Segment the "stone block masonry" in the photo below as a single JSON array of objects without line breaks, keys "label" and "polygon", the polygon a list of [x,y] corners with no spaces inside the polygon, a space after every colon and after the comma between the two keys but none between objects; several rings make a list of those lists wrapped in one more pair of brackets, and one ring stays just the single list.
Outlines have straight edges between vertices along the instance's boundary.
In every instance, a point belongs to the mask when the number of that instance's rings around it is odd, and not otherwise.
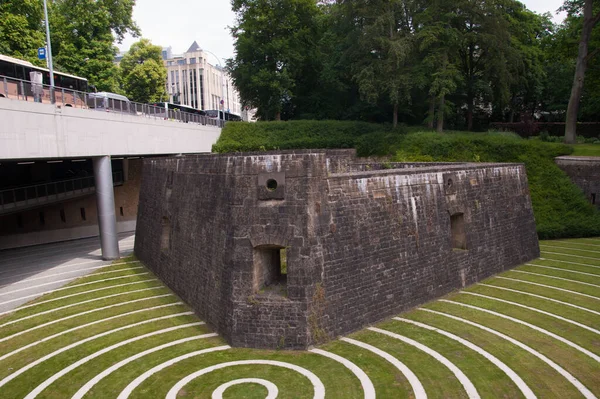
[{"label": "stone block masonry", "polygon": [[301,349],[358,329],[539,256],[539,249],[524,166],[519,164],[394,164],[387,170],[362,160],[358,164],[353,150],[299,151],[206,155],[145,160],[135,245],[136,255],[204,320],[236,347]]},{"label": "stone block masonry", "polygon": [[574,184],[578,186],[583,192],[590,203],[600,210],[600,157],[565,156],[555,158],[556,164],[567,174]]}]

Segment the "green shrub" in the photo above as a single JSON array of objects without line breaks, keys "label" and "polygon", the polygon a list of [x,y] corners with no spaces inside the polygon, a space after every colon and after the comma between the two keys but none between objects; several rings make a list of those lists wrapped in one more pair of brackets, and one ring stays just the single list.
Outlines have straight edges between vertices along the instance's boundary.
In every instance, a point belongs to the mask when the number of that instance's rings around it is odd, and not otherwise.
[{"label": "green shrub", "polygon": [[238,122],[230,122],[226,124],[217,143],[213,145],[212,151],[220,153],[231,152],[267,150],[334,148],[356,148],[359,156],[382,155],[391,155],[398,149],[401,136],[406,132],[404,128],[391,129],[391,128],[371,123],[344,121],[323,121],[297,120],[299,121],[250,123]]},{"label": "green shrub", "polygon": [[[213,152],[230,152],[285,149],[356,148],[359,156],[382,155],[393,155],[393,161],[430,162],[436,161],[467,162],[518,162],[526,165],[538,235],[542,239],[569,237],[600,236],[600,213],[591,206],[582,193],[554,163],[555,156],[572,154],[574,148],[560,143],[544,142],[544,138],[525,140],[514,134],[502,132],[474,133],[448,132],[440,135],[434,132],[421,132],[414,128],[401,128],[393,130],[389,127],[361,122],[301,120],[303,121],[247,123],[228,123],[213,148]],[[548,135],[547,141],[555,141],[554,137]],[[562,137],[557,137],[558,141],[562,141]]]}]

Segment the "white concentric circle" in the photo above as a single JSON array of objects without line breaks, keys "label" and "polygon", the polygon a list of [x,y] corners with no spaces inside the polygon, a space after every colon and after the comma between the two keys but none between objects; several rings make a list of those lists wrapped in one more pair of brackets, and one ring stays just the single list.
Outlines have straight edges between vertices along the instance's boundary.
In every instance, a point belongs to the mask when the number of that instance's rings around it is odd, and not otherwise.
[{"label": "white concentric circle", "polygon": [[212,393],[212,399],[222,399],[225,390],[234,385],[249,383],[259,384],[267,388],[268,392],[266,399],[273,399],[277,398],[278,394],[278,389],[276,385],[271,382],[267,380],[255,378],[246,378],[242,379],[239,379],[228,382],[221,385]]},{"label": "white concentric circle", "polygon": [[242,365],[256,365],[254,364],[267,365],[281,367],[293,370],[303,375],[309,379],[313,385],[314,391],[313,399],[324,399],[325,395],[325,387],[319,378],[312,372],[302,367],[290,363],[270,360],[243,360],[241,361],[235,361],[218,364],[197,371],[185,377],[176,383],[166,395],[165,399],[177,399],[177,394],[183,387],[194,379],[210,372],[228,367]]}]

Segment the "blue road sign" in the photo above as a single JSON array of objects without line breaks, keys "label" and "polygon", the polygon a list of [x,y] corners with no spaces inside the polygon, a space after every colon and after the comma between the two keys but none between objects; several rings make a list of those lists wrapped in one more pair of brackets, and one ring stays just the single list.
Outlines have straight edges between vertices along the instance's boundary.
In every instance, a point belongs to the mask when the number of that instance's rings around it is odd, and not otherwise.
[{"label": "blue road sign", "polygon": [[38,49],[38,59],[42,60],[46,59],[46,49],[45,47],[41,47],[39,48]]}]

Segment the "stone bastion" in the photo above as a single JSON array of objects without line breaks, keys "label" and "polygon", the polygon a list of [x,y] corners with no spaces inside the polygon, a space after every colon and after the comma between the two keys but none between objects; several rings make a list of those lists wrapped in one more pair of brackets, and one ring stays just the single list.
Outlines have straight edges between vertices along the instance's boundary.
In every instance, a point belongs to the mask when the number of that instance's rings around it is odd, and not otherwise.
[{"label": "stone bastion", "polygon": [[525,167],[520,164],[393,163],[382,164],[356,159],[354,150],[304,150],[296,151],[203,155],[145,160],[143,171],[135,245],[135,255],[233,346],[264,348],[303,349],[358,329],[540,256]]}]

